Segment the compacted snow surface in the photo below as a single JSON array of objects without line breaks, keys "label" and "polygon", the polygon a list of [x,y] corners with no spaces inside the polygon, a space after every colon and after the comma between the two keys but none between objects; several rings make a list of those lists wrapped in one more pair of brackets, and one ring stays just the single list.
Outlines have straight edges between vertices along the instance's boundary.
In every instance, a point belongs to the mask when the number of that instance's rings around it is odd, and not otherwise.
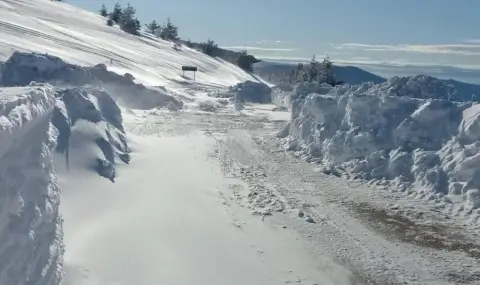
[{"label": "compacted snow surface", "polygon": [[[245,210],[233,209],[220,193],[228,188],[229,181],[224,178],[218,165],[207,160],[214,141],[201,134],[193,134],[188,136],[161,138],[135,137],[138,152],[134,153],[131,165],[120,169],[121,174],[114,185],[74,171],[61,176],[60,186],[65,189],[61,208],[65,221],[65,228],[67,285],[116,284],[280,284],[302,280],[303,284],[350,284],[347,271],[333,266],[329,260],[322,260],[310,254],[295,233],[268,226]],[[321,264],[330,264],[323,269]]]}]

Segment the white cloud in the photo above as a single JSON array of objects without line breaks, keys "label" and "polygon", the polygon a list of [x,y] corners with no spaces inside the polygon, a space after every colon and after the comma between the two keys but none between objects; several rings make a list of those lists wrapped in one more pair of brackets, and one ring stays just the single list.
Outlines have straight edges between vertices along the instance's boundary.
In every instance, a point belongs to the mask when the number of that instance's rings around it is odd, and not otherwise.
[{"label": "white cloud", "polygon": [[268,45],[275,45],[286,44],[290,44],[291,42],[292,41],[275,40],[270,40],[265,39],[257,41],[252,41],[246,42],[250,44]]},{"label": "white cloud", "polygon": [[476,44],[480,44],[480,39],[468,39],[464,40],[465,43]]},{"label": "white cloud", "polygon": [[[416,67],[427,68],[432,69],[440,66],[443,67],[459,68],[473,70],[480,70],[480,65],[474,64],[451,64],[439,65],[434,63],[428,62],[409,61],[408,59],[399,58],[387,60],[377,60],[367,57],[351,57],[349,58],[332,58],[333,63],[340,65],[374,66],[378,66],[396,68],[405,68],[414,66]],[[271,56],[258,56],[259,59],[268,61],[291,62],[308,62],[312,59],[305,57]],[[318,54],[317,58],[321,58],[323,56]]]},{"label": "white cloud", "polygon": [[283,52],[291,52],[296,51],[299,49],[291,48],[273,48],[254,46],[225,46],[221,48],[225,48],[223,49],[241,50],[246,49],[248,52],[248,50],[261,51]]},{"label": "white cloud", "polygon": [[299,62],[306,62],[311,60],[311,58],[301,57],[291,57],[273,56],[258,56],[257,58],[262,60],[271,61],[280,61]]},{"label": "white cloud", "polygon": [[455,44],[433,45],[418,45],[414,44],[388,45],[365,44],[357,43],[345,43],[341,44],[330,44],[333,48],[341,50],[358,50],[367,51],[390,52],[407,52],[412,53],[435,54],[452,54],[466,56],[476,56],[480,55],[480,44]]}]

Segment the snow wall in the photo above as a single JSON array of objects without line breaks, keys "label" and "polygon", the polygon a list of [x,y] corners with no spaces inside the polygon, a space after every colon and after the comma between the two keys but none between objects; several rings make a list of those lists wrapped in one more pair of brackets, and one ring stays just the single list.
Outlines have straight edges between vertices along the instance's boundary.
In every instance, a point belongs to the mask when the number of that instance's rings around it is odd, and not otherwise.
[{"label": "snow wall", "polygon": [[306,159],[322,163],[327,169],[348,172],[358,179],[375,180],[381,184],[389,184],[407,191],[417,198],[436,199],[445,205],[458,202],[467,213],[480,212],[480,106],[468,101],[463,101],[466,97],[459,96],[451,87],[432,77],[420,75],[420,76],[401,78],[395,77],[384,83],[376,85],[368,83],[357,86],[332,86],[313,84],[302,84],[296,87],[290,95],[291,105],[291,120],[277,135],[285,139],[285,147],[289,150],[295,151]]},{"label": "snow wall", "polygon": [[208,94],[210,97],[221,98],[227,98],[231,99],[235,102],[240,103],[250,102],[255,103],[268,103],[272,102],[271,93],[271,89],[268,85],[264,83],[247,80],[238,84],[231,86],[224,90],[216,90]]},{"label": "snow wall", "polygon": [[158,107],[168,107],[171,109],[181,109],[184,103],[166,92],[150,89],[141,84],[135,83],[132,75],[127,73],[123,75],[117,74],[108,70],[104,64],[99,64],[93,67],[82,67],[64,62],[63,60],[57,57],[45,54],[16,52],[1,66],[0,79],[0,85],[7,86],[24,86],[30,84],[32,81],[44,83],[49,83],[55,86],[80,87],[90,85],[108,92],[115,95],[115,99],[127,108],[140,109],[150,109]]},{"label": "snow wall", "polygon": [[122,122],[121,110],[110,94],[105,91],[94,88],[55,88],[57,100],[52,115],[52,123],[59,130],[56,151],[64,155],[67,171],[70,167],[90,169],[113,182],[116,176],[115,167],[117,162],[130,163],[130,151]]},{"label": "snow wall", "polygon": [[[142,91],[145,87],[135,84],[127,76],[111,75],[112,79],[98,79],[99,75],[91,76],[87,74],[92,70],[66,64],[57,58],[42,55],[16,53],[9,61],[1,65],[0,85],[0,221],[0,284],[5,285],[32,284],[39,285],[54,285],[61,284],[64,246],[63,241],[62,220],[58,212],[60,195],[53,162],[61,159],[55,166],[65,166],[67,170],[80,167],[91,170],[114,182],[115,176],[115,167],[117,163],[129,163],[130,157],[120,108],[114,99],[128,103],[125,93],[111,95],[121,84],[138,91],[137,95],[149,104],[181,107],[181,102],[170,96],[163,96],[159,102],[149,91]],[[101,74],[111,76],[104,68],[95,67]],[[30,79],[57,84],[31,82]]]},{"label": "snow wall", "polygon": [[122,115],[116,100],[131,108],[149,109],[155,107],[182,108],[182,102],[167,94],[159,91],[151,90],[140,84],[136,84],[130,74],[120,75],[108,71],[104,65],[100,65],[90,68],[69,64],[57,57],[34,53],[27,53],[15,52],[1,67],[0,86],[6,87],[23,86],[43,86],[54,94],[56,101],[52,114],[52,123],[59,132],[56,151],[65,156],[65,166],[68,170],[72,164],[76,167],[87,168],[95,171],[102,176],[114,181],[115,177],[115,165],[117,161],[128,163],[130,159],[128,147],[122,123]]},{"label": "snow wall", "polygon": [[58,132],[50,122],[50,116],[54,108],[55,100],[53,89],[41,87],[28,87],[24,88],[16,88],[0,89],[0,216],[0,284],[5,285],[31,284],[40,285],[59,284],[62,276],[63,237],[61,218],[58,213],[59,201],[60,194],[52,164],[52,158]]},{"label": "snow wall", "polygon": [[294,90],[290,85],[277,85],[272,88],[271,93],[271,97],[272,103],[280,107],[284,107],[288,109],[289,110],[291,110],[291,96]]}]

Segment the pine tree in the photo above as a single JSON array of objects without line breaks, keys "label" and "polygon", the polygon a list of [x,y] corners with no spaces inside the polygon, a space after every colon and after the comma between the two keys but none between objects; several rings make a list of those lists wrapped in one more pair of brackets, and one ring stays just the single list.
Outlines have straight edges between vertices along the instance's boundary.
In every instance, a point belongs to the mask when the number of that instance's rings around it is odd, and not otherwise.
[{"label": "pine tree", "polygon": [[158,31],[161,27],[154,19],[151,23],[145,25],[146,28],[148,33],[156,35]]},{"label": "pine tree", "polygon": [[122,16],[122,8],[120,4],[120,3],[117,2],[115,5],[113,10],[110,16],[110,17],[115,23],[119,23],[120,20]]},{"label": "pine tree", "polygon": [[108,16],[108,12],[105,6],[106,5],[102,5],[101,10],[100,8],[100,12],[99,10],[101,16],[106,17]]},{"label": "pine tree", "polygon": [[172,24],[170,18],[167,18],[167,20],[166,24],[163,25],[161,34],[161,38],[165,40],[177,40],[178,38],[178,27]]},{"label": "pine tree", "polygon": [[128,6],[121,11],[121,15],[118,24],[119,24],[121,29],[126,32],[131,34],[138,35],[141,27],[139,20],[136,17],[136,10],[129,4],[126,5]]},{"label": "pine tree", "polygon": [[316,60],[315,55],[313,55],[308,67],[308,81],[310,82],[314,82],[318,81],[319,77],[318,63]]},{"label": "pine tree", "polygon": [[208,38],[207,42],[200,44],[202,52],[207,55],[211,56],[215,56],[216,55],[218,50],[218,46],[213,40],[209,39]]},{"label": "pine tree", "polygon": [[320,65],[319,76],[319,83],[326,83],[334,86],[336,83],[335,79],[333,77],[331,70],[333,65],[331,61],[328,56],[326,56],[323,61]]},{"label": "pine tree", "polygon": [[248,54],[246,50],[244,50],[240,52],[240,54],[237,59],[236,62],[239,67],[248,72],[253,72],[253,65],[254,61],[252,56]]}]

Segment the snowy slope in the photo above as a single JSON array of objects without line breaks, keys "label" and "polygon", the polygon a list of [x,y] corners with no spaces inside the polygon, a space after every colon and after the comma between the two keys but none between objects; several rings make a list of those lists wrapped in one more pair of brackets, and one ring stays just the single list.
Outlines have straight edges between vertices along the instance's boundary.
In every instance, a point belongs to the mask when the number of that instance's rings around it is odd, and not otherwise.
[{"label": "snowy slope", "polygon": [[11,56],[14,51],[20,51],[46,53],[58,56],[67,62],[84,66],[93,66],[100,63],[106,64],[108,69],[122,74],[129,72],[141,83],[151,86],[164,86],[174,88],[180,88],[186,83],[191,82],[190,75],[185,75],[190,78],[182,78],[181,65],[193,65],[198,67],[196,81],[203,84],[213,86],[227,86],[236,84],[242,81],[256,79],[235,66],[222,60],[213,58],[183,46],[180,51],[174,51],[172,43],[145,35],[139,37],[127,34],[116,27],[110,27],[106,25],[106,19],[99,15],[76,8],[67,4],[48,0],[1,0],[0,5],[0,61],[4,61]]},{"label": "snowy slope", "polygon": [[39,87],[20,87],[0,90],[0,251],[0,284],[5,285],[32,284],[44,285],[57,284],[62,276],[63,250],[63,236],[61,219],[58,213],[60,194],[52,164],[52,153],[55,146],[56,129],[51,126],[49,115],[54,106],[55,99],[51,88]]}]

